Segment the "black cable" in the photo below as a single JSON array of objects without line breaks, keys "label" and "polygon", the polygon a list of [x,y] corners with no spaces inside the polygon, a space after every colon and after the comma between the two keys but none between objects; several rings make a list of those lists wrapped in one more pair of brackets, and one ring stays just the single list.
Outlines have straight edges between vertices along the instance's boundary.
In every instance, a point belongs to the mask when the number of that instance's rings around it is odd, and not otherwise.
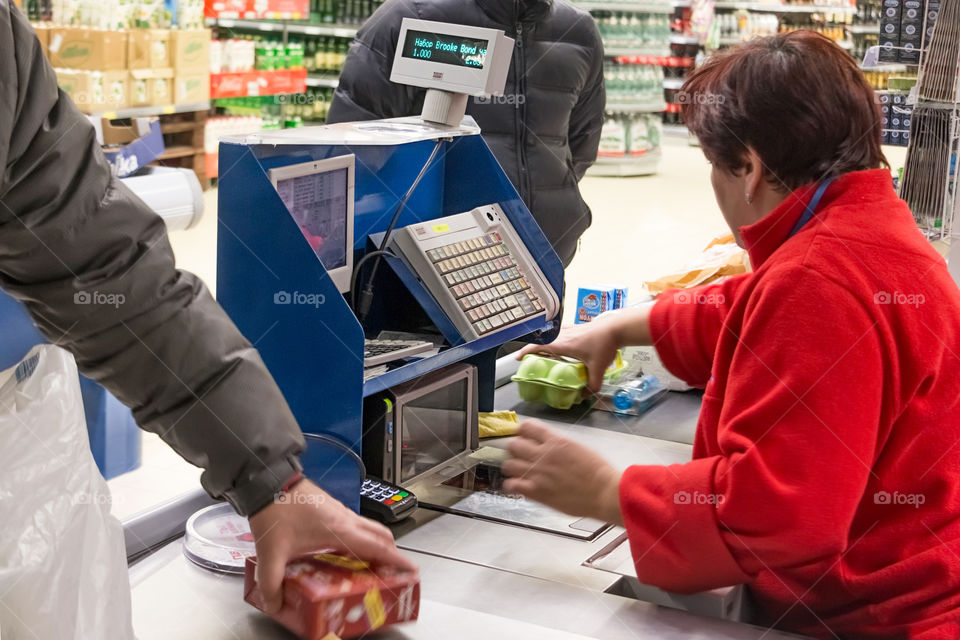
[{"label": "black cable", "polygon": [[438,139],[429,157],[416,178],[400,202],[388,227],[381,242],[380,251],[385,250],[390,237],[406,204],[414,191],[422,180],[437,154],[444,140]]},{"label": "black cable", "polygon": [[377,251],[372,251],[363,256],[356,264],[353,271],[350,284],[350,297],[351,307],[355,308],[356,299],[355,292],[356,283],[362,266],[370,259],[377,256],[387,255],[391,256],[395,255],[392,252],[376,250]]},{"label": "black cable", "polygon": [[358,279],[359,269],[369,257],[378,257],[385,254],[392,255],[386,252],[386,247],[402,212],[405,208],[407,203],[432,164],[444,140],[438,139],[430,155],[416,178],[400,201],[386,230],[378,250],[367,254],[355,265],[351,280],[351,302],[355,313],[362,327],[372,305],[373,295],[373,284],[380,260],[376,260],[358,301],[354,298],[354,287]]}]

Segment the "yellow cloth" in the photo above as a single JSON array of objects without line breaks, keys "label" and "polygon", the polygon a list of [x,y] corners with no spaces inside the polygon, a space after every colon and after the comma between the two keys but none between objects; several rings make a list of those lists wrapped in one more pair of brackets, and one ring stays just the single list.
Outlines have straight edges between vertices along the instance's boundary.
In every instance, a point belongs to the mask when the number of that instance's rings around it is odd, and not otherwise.
[{"label": "yellow cloth", "polygon": [[490,437],[499,437],[515,435],[519,427],[519,420],[515,411],[498,411],[497,412],[479,413],[479,437],[483,438]]}]

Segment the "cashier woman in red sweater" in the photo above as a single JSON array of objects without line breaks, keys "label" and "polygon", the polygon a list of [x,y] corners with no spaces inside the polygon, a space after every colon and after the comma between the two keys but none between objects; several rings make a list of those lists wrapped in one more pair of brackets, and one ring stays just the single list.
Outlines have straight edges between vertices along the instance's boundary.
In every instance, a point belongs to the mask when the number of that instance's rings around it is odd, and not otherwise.
[{"label": "cashier woman in red sweater", "polygon": [[712,166],[711,179],[718,204],[738,243],[748,251],[754,271],[693,290],[664,292],[650,308],[625,310],[563,332],[551,346],[528,349],[585,360],[594,389],[618,347],[652,343],[668,369],[704,392],[691,463],[667,466],[634,466],[617,471],[591,451],[532,422],[523,425],[503,471],[512,476],[506,488],[571,513],[625,524],[639,580],[672,591],[689,592],[747,583],[764,624],[823,638],[960,639],[960,294],[943,261],[918,231],[907,205],[896,196],[880,143],[881,128],[873,93],[851,57],[827,39],[807,30],[753,41],[708,61],[684,83],[684,119]]}]

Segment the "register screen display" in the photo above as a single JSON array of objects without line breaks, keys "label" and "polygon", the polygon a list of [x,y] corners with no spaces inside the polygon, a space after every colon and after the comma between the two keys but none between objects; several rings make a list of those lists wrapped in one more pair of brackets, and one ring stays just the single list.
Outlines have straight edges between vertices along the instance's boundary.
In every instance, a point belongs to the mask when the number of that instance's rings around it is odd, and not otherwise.
[{"label": "register screen display", "polygon": [[410,59],[421,60],[477,69],[483,68],[489,44],[488,40],[447,35],[421,31],[408,30],[402,51],[402,56]]},{"label": "register screen display", "polygon": [[463,379],[412,400],[408,400],[401,408],[402,430],[400,473],[401,484],[425,472],[463,452],[468,446],[466,429],[467,425],[467,380]]},{"label": "register screen display", "polygon": [[282,200],[326,269],[331,270],[347,266],[347,243],[348,187],[349,169],[342,168],[277,181],[277,190]]}]

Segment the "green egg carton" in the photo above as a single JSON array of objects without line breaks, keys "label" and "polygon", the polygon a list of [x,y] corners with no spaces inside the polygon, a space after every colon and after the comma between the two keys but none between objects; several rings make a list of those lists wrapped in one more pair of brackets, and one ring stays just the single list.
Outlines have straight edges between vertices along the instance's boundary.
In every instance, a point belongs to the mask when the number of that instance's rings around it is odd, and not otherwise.
[{"label": "green egg carton", "polygon": [[[581,403],[583,399],[583,391],[587,382],[587,368],[582,362],[569,358],[552,358],[535,354],[527,354],[523,359],[516,373],[511,379],[517,383],[520,396],[526,402],[542,402],[553,408],[565,410]],[[614,363],[604,374],[604,381],[615,380],[627,366],[618,350]]]}]

